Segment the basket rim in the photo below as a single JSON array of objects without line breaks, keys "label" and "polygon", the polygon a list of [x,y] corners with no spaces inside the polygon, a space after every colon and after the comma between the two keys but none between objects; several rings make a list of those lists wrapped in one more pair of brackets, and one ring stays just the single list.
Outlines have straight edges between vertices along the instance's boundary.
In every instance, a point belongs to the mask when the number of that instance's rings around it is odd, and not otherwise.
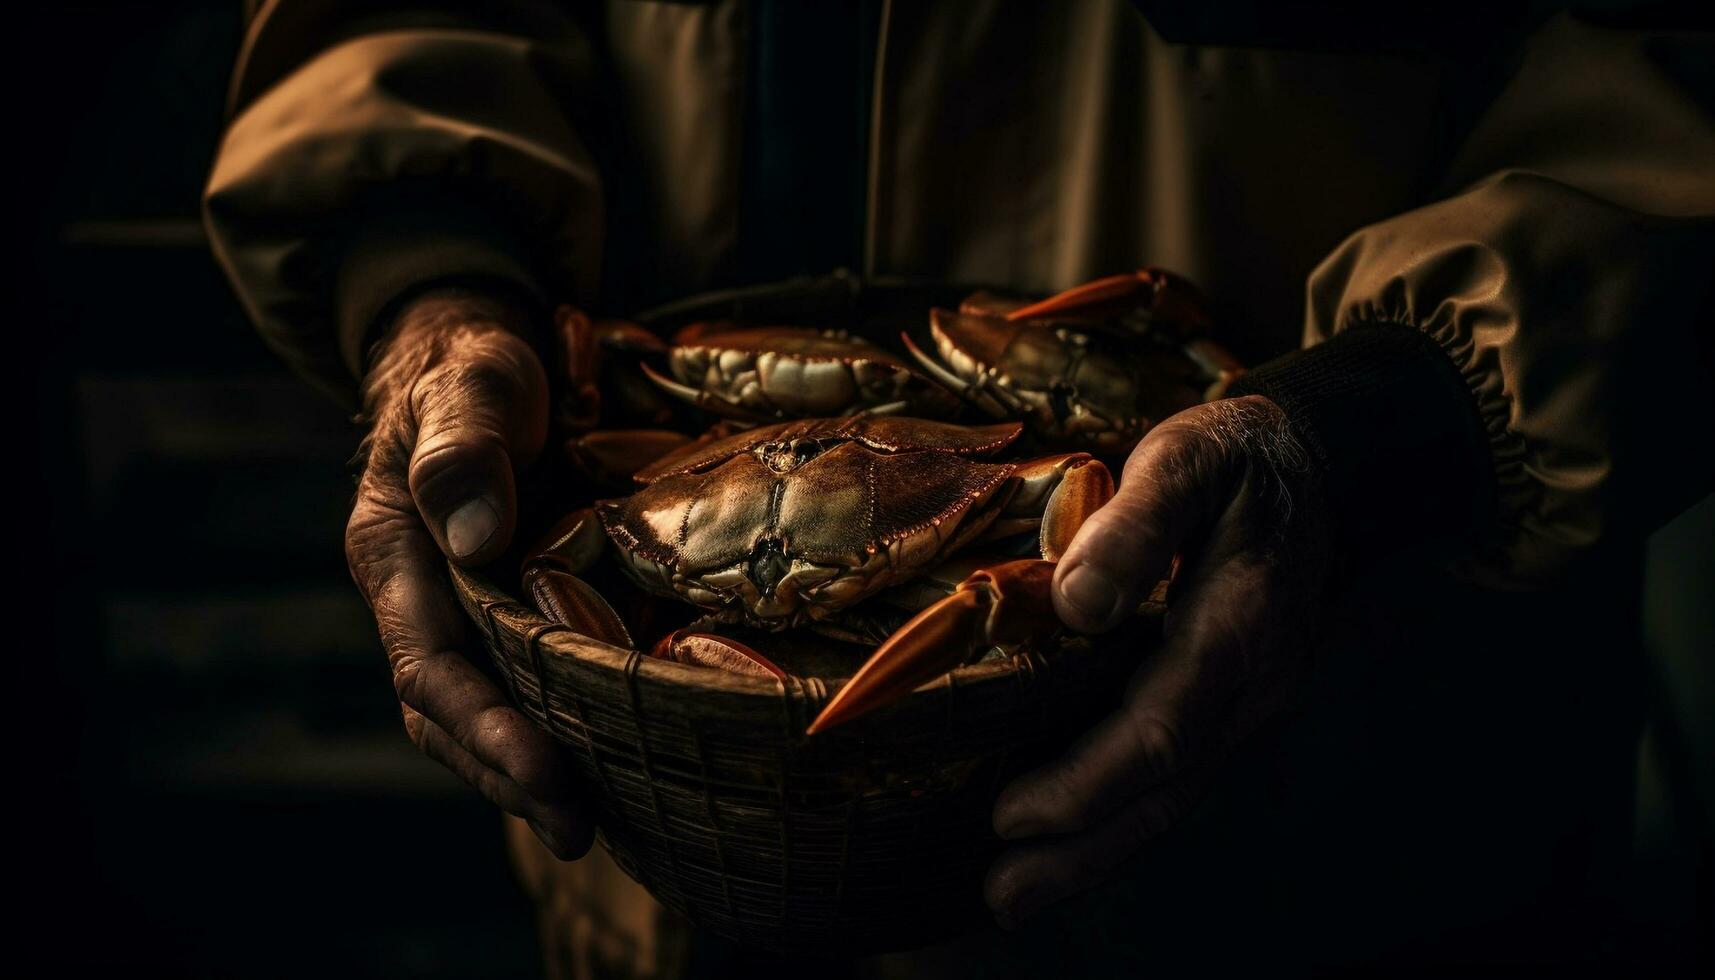
[{"label": "basket rim", "polygon": [[[552,622],[526,603],[502,590],[483,573],[448,563],[454,583],[497,629],[505,618],[525,624],[523,630],[509,624],[504,627],[523,638],[531,639],[544,654],[564,658],[616,675],[628,675],[637,682],[665,689],[663,693],[698,695],[685,700],[694,704],[710,703],[705,696],[717,694],[759,704],[779,704],[803,698],[806,683],[826,687],[822,697],[833,696],[850,678],[760,677],[654,658],[636,650],[617,647],[579,633],[565,625]],[[889,706],[901,708],[934,697],[945,687],[985,687],[998,682],[1028,686],[1038,672],[1023,655],[958,667],[922,685]],[[1062,652],[1062,656],[1088,656],[1094,648]],[[504,610],[509,616],[495,616],[495,610]]]}]

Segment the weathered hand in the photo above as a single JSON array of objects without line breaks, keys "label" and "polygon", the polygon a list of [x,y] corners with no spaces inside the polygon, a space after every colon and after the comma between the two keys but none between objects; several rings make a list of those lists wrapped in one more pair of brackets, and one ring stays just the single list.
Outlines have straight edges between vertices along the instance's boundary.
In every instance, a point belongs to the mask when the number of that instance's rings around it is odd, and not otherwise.
[{"label": "weathered hand", "polygon": [[445,574],[445,558],[472,565],[492,560],[508,546],[516,520],[515,474],[540,452],[547,434],[548,383],[540,360],[521,335],[526,317],[503,302],[458,291],[438,291],[418,297],[399,314],[365,385],[365,406],[374,423],[368,442],[368,458],[345,536],[350,571],[375,614],[409,735],[421,750],[456,773],[505,810],[523,818],[555,855],[568,860],[586,852],[594,829],[573,793],[573,780],[554,741],[509,704],[503,692],[465,656],[474,640]]},{"label": "weathered hand", "polygon": [[1326,514],[1314,474],[1278,406],[1259,395],[1196,406],[1157,425],[1131,454],[1115,498],[1085,524],[1055,571],[1053,599],[1059,616],[1071,627],[1091,634],[1113,629],[1168,572],[1177,553],[1181,562],[1169,591],[1164,643],[1136,670],[1119,711],[1101,721],[1059,761],[1017,779],[1002,792],[993,814],[997,834],[1022,843],[1003,854],[989,873],[985,896],[1000,922],[1007,925],[1103,879],[1150,838],[1171,827],[1198,801],[1237,742],[1289,702],[1305,670],[1308,628],[1327,580]]}]

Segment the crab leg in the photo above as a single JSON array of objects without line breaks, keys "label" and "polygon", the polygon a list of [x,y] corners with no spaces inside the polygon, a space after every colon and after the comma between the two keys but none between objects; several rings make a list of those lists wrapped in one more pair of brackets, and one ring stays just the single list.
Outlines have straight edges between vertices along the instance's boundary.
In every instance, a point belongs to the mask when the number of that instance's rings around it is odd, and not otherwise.
[{"label": "crab leg", "polygon": [[1049,597],[1053,568],[1087,518],[1112,498],[1115,485],[1106,466],[1084,453],[1069,453],[1019,463],[1013,478],[1018,486],[997,524],[1029,520],[1008,515],[1040,511],[1039,541],[1043,559],[1022,559],[975,570],[948,596],[923,609],[885,641],[819,715],[808,731],[812,734],[861,715],[966,662],[990,647],[1024,645],[1045,639],[1060,627]]},{"label": "crab leg", "polygon": [[1006,314],[1009,320],[1038,319],[1058,314],[1083,313],[1120,303],[1129,303],[1142,291],[1155,288],[1156,280],[1148,268],[1138,271],[1105,277],[1081,284],[1037,302],[1014,310]]},{"label": "crab leg", "polygon": [[1192,328],[1194,333],[1203,333],[1210,322],[1201,294],[1182,277],[1158,268],[1145,267],[1133,272],[1096,279],[1006,314],[1011,321],[1070,315],[1091,316],[1122,312],[1129,307],[1142,306],[1158,317]]},{"label": "crab leg", "polygon": [[685,664],[713,667],[740,674],[784,679],[787,675],[784,671],[765,656],[739,641],[711,633],[695,631],[690,627],[674,631],[662,637],[651,650],[650,656]]},{"label": "crab leg", "polygon": [[901,339],[908,351],[927,375],[960,398],[976,406],[979,410],[992,417],[1005,418],[1021,414],[1027,409],[998,386],[989,383],[981,376],[971,379],[961,378],[919,347],[906,332],[901,332]]},{"label": "crab leg", "polygon": [[886,640],[823,709],[806,731],[812,735],[856,718],[975,658],[992,646],[1020,646],[1048,638],[1059,626],[1051,605],[1050,588],[1054,567],[1053,562],[1025,558],[976,571],[950,596],[924,609]]},{"label": "crab leg", "polygon": [[626,628],[610,604],[578,576],[599,559],[605,546],[605,536],[592,510],[586,508],[573,512],[560,520],[526,560],[523,575],[524,588],[544,616],[577,632],[614,646],[629,648],[634,645]]},{"label": "crab leg", "polygon": [[700,409],[710,412],[724,419],[752,424],[761,424],[778,420],[774,415],[758,412],[734,401],[711,392],[691,387],[666,376],[645,363],[640,367],[649,380],[666,393]]}]

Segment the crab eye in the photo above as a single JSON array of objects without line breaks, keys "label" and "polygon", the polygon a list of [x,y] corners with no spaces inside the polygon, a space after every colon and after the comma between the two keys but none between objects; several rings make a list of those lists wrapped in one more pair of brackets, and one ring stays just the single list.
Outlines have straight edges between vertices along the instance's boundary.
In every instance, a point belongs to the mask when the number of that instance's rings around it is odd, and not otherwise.
[{"label": "crab eye", "polygon": [[770,538],[759,541],[750,559],[749,577],[751,581],[764,596],[771,596],[790,570],[790,560],[785,556],[782,540]]},{"label": "crab eye", "polygon": [[1056,380],[1052,385],[1048,393],[1050,407],[1055,418],[1062,421],[1073,414],[1073,402],[1077,396],[1077,390],[1075,386],[1063,380]]}]

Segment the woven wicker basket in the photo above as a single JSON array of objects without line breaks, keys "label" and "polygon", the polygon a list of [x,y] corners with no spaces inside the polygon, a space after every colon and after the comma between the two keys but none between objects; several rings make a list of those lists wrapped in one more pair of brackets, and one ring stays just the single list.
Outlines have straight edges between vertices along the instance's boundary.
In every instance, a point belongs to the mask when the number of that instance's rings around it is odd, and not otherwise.
[{"label": "woven wicker basket", "polygon": [[[985,869],[1001,847],[991,828],[992,803],[1006,779],[1050,757],[1112,703],[1160,619],[1149,615],[1106,648],[1078,639],[1053,651],[967,667],[851,724],[809,739],[802,733],[842,681],[794,677],[784,682],[671,663],[596,642],[548,621],[485,578],[454,568],[457,588],[520,708],[572,749],[583,780],[600,805],[600,839],[619,864],[666,905],[713,933],[752,947],[812,955],[849,955],[912,947],[940,940],[987,918],[980,894]],[[834,326],[877,339],[920,325],[930,305],[954,306],[969,289],[909,280],[863,281],[838,273],[688,298],[635,318],[662,332],[699,319]]]},{"label": "woven wicker basket", "polygon": [[982,875],[1000,847],[990,825],[992,802],[1007,778],[1047,757],[1112,702],[1159,617],[1145,616],[1112,648],[1072,640],[1055,651],[965,667],[848,726],[807,739],[804,729],[840,682],[795,678],[782,682],[662,661],[590,640],[546,620],[481,577],[454,568],[456,588],[521,708],[573,750],[583,781],[600,805],[601,841],[619,864],[663,903],[715,934],[752,947],[802,954],[851,955],[912,947],[944,939],[982,920]]}]

